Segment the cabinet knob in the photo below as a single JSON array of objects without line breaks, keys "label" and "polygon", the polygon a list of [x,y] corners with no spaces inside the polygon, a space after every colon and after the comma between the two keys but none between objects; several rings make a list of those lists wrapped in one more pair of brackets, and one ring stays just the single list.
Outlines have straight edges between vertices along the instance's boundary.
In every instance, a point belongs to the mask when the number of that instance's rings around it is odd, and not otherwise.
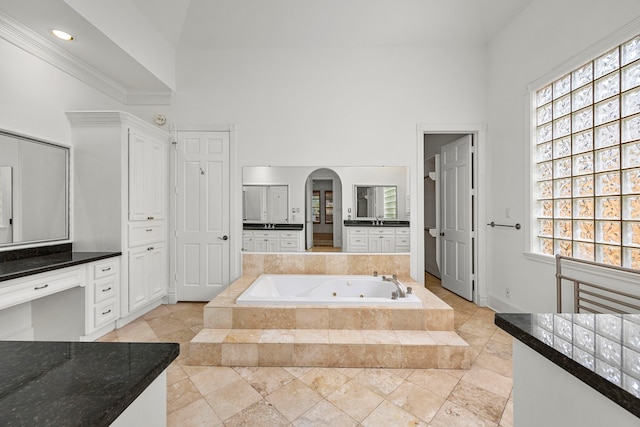
[{"label": "cabinet knob", "polygon": [[39,290],[47,288],[49,285],[47,284],[43,284],[45,285],[39,286],[34,287],[34,290]]},{"label": "cabinet knob", "polygon": [[106,267],[108,268],[102,268],[101,270],[102,272],[106,272],[111,270],[111,267]]},{"label": "cabinet knob", "polygon": [[152,220],[155,218],[153,216],[149,216],[148,218],[147,216],[147,220]]},{"label": "cabinet knob", "polygon": [[446,233],[442,232],[441,231],[440,236],[444,237],[446,235],[444,234]]},{"label": "cabinet knob", "polygon": [[148,247],[147,250],[150,251],[154,249],[154,247]]}]

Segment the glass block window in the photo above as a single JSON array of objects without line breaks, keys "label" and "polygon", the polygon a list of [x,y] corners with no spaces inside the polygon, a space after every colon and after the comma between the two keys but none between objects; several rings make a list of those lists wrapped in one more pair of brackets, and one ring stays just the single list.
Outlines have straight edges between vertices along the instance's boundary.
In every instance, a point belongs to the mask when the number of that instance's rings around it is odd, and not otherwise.
[{"label": "glass block window", "polygon": [[550,255],[557,254],[636,269],[640,269],[640,35],[535,91],[535,155],[534,182],[537,252]]}]

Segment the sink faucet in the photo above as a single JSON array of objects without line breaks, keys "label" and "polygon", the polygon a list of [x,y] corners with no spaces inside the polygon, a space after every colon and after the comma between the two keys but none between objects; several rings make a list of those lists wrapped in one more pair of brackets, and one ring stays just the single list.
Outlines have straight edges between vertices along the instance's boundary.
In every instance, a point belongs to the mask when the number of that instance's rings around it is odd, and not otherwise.
[{"label": "sink faucet", "polygon": [[397,293],[399,298],[405,298],[407,294],[407,290],[405,288],[397,279],[397,275],[393,274],[392,276],[382,276],[383,281],[387,281],[395,284],[397,288]]}]

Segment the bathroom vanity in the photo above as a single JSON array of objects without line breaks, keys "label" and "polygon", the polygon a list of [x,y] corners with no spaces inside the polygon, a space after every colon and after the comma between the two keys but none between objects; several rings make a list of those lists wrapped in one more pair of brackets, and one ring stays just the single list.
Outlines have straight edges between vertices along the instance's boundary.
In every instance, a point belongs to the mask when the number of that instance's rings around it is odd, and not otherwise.
[{"label": "bathroom vanity", "polygon": [[120,252],[73,252],[71,243],[46,247],[0,252],[0,320],[2,327],[0,339],[92,341],[115,328],[115,322],[119,318]]},{"label": "bathroom vanity", "polygon": [[356,253],[365,253],[369,252],[376,253],[393,253],[410,252],[410,234],[409,221],[383,220],[346,220],[344,223],[347,234],[347,252]]},{"label": "bathroom vanity", "polygon": [[538,426],[640,426],[640,315],[574,314],[495,314],[495,324],[513,336],[514,424],[519,427]]}]

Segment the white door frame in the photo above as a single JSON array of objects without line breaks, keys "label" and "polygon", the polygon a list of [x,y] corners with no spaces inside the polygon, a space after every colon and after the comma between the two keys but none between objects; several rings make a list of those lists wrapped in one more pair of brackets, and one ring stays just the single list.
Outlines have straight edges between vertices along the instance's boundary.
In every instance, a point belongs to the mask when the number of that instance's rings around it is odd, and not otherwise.
[{"label": "white door frame", "polygon": [[423,213],[424,201],[424,134],[475,134],[475,164],[473,175],[476,190],[474,214],[476,237],[474,252],[475,272],[475,289],[473,293],[473,302],[481,306],[487,306],[488,292],[484,284],[487,276],[486,261],[487,234],[486,229],[486,183],[487,179],[485,173],[488,169],[488,154],[487,125],[482,123],[462,124],[417,124],[416,144],[417,150],[415,169],[416,173],[415,177],[416,181],[415,201],[412,205],[412,211],[420,214],[414,214],[411,222],[412,234],[415,238],[411,241],[411,251],[412,255],[411,266],[414,276],[419,283],[424,286],[424,217]]},{"label": "white door frame", "polygon": [[[241,275],[242,222],[242,202],[241,171],[237,165],[237,146],[236,141],[237,133],[236,126],[232,124],[214,124],[210,125],[171,125],[169,129],[172,135],[173,141],[177,141],[177,133],[189,131],[204,132],[229,132],[229,221],[230,225],[229,238],[229,248],[230,252],[229,261],[229,279],[231,283]],[[176,243],[177,215],[176,196],[177,180],[177,159],[175,145],[172,144],[169,149],[170,166],[169,181],[170,202],[169,231],[169,279],[168,302],[174,305],[177,301],[176,277],[177,271],[177,247]]]}]

